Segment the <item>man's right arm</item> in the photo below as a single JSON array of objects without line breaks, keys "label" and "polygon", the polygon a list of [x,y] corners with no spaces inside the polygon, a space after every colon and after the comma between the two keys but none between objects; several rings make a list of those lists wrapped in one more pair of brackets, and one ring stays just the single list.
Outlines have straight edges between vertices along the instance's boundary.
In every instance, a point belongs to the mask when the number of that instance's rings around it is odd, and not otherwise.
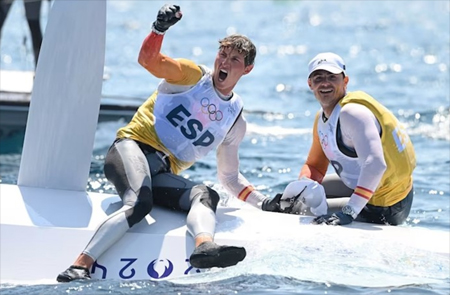
[{"label": "man's right arm", "polygon": [[146,69],[156,77],[166,79],[170,84],[170,81],[180,81],[184,79],[183,69],[178,61],[161,53],[162,42],[164,37],[164,35],[168,28],[173,25],[181,19],[182,14],[179,6],[171,5],[164,5],[158,12],[157,18],[152,27],[152,31],[145,39],[141,47],[138,59],[138,63]]},{"label": "man's right arm", "polygon": [[321,146],[317,130],[319,115],[317,114],[314,122],[313,133],[313,141],[306,161],[301,170],[298,178],[306,177],[321,183],[328,169],[329,161],[326,157]]}]

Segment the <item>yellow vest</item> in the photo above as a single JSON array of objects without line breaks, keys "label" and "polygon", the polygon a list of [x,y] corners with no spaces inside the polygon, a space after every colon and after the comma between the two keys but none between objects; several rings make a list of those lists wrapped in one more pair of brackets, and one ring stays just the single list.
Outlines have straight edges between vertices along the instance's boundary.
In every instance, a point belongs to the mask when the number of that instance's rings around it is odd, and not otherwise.
[{"label": "yellow vest", "polygon": [[347,95],[338,103],[342,106],[348,103],[356,103],[361,104],[368,108],[374,114],[381,126],[381,139],[387,168],[382,178],[378,187],[369,202],[369,204],[386,207],[394,204],[405,198],[412,187],[413,180],[412,174],[416,164],[415,152],[411,141],[408,135],[395,116],[385,107],[365,92],[359,91],[347,93]]}]

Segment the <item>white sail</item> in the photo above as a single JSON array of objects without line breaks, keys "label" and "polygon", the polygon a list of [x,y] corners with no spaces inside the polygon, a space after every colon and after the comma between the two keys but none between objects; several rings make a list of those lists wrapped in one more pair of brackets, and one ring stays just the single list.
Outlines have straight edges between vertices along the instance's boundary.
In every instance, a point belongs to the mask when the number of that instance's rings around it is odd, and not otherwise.
[{"label": "white sail", "polygon": [[105,51],[106,21],[106,0],[84,1],[69,1],[55,0],[51,8],[36,70],[27,123],[18,180],[18,184],[24,186],[52,188],[85,191],[88,178],[100,104]]}]

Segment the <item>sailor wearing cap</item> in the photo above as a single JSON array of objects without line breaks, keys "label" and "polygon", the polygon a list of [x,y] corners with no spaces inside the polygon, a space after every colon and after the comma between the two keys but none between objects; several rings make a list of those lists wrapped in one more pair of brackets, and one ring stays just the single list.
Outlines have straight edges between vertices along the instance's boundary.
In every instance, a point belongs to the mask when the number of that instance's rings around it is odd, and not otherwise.
[{"label": "sailor wearing cap", "polygon": [[[315,197],[309,203],[318,217],[312,221],[316,224],[346,225],[354,220],[373,223],[396,225],[403,223],[409,214],[413,198],[413,181],[412,174],[416,164],[414,148],[406,131],[394,115],[383,105],[368,94],[362,91],[347,92],[347,86],[349,81],[344,60],[337,54],[330,52],[317,54],[309,63],[307,83],[322,108],[316,114],[313,126],[313,141],[306,161],[301,169],[297,183],[299,194],[302,187],[298,182],[307,179],[323,186],[328,208],[328,214],[323,213],[323,205],[320,189],[315,189]],[[334,168],[335,174],[326,174],[329,164]],[[284,190],[293,195],[292,189],[288,190]]]}]

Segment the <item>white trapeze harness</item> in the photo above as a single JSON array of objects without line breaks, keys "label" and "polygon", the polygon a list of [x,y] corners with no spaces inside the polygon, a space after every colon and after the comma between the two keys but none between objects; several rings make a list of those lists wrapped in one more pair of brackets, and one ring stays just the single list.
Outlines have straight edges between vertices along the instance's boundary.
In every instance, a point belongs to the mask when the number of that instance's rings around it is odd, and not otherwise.
[{"label": "white trapeze harness", "polygon": [[207,72],[197,84],[187,91],[180,93],[169,94],[159,92],[154,105],[155,127],[157,135],[166,148],[178,159],[187,162],[193,162],[205,156],[209,152],[217,147],[224,139],[226,135],[235,122],[243,107],[242,99],[235,92],[229,101],[220,98],[213,87],[212,78],[211,74]]},{"label": "white trapeze harness", "polygon": [[318,127],[318,135],[323,151],[338,175],[346,186],[352,189],[356,188],[359,176],[361,172],[361,167],[358,156],[348,156],[341,151],[338,144],[337,133],[337,128],[341,105],[337,103],[331,115],[325,123],[322,119],[323,111],[319,114]]}]

